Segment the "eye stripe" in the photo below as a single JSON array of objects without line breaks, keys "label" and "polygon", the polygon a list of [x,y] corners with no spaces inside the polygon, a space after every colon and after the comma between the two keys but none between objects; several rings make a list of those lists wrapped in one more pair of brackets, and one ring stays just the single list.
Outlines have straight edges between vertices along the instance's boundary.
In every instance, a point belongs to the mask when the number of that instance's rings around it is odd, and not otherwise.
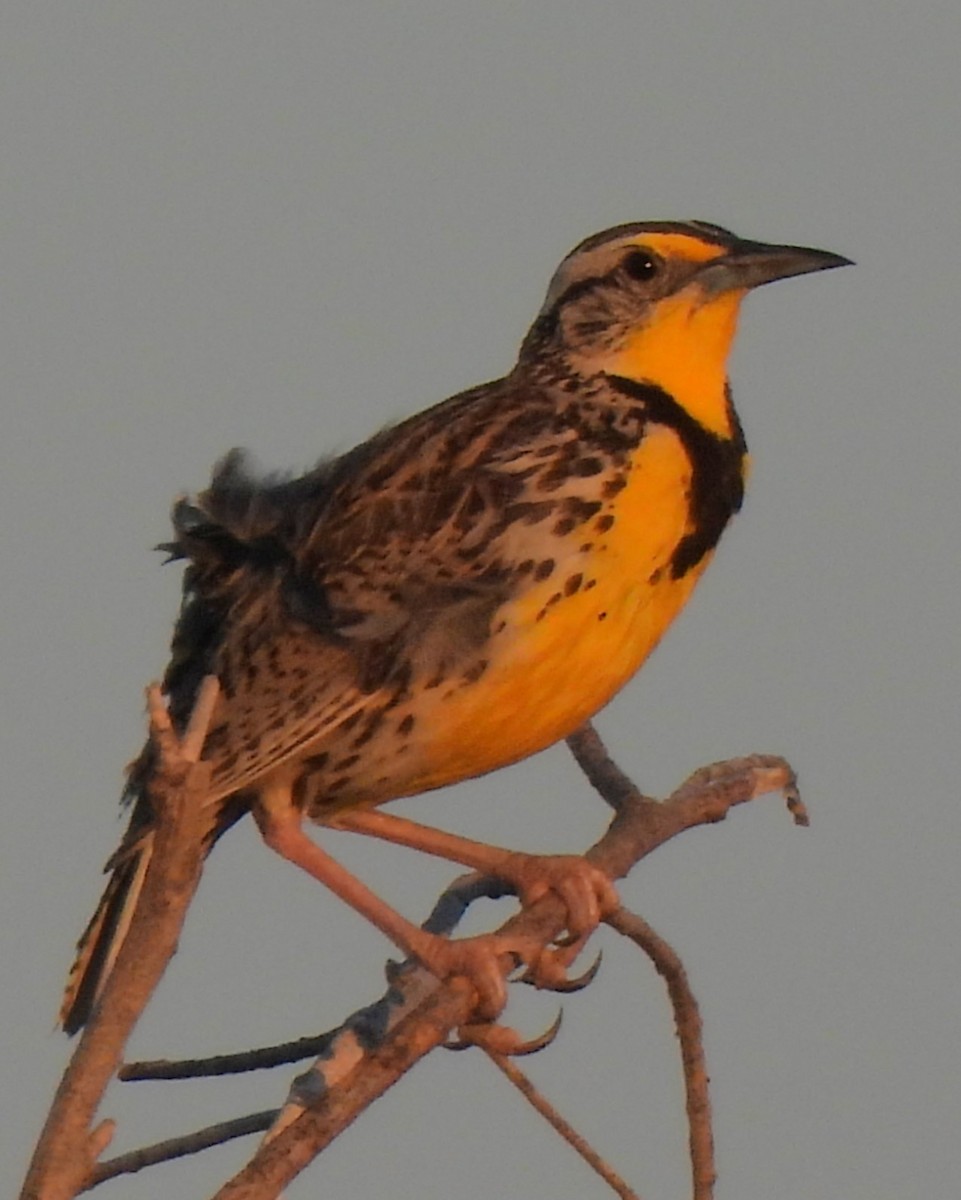
[{"label": "eye stripe", "polygon": [[542,315],[541,320],[551,324],[555,323],[561,310],[568,304],[579,299],[598,288],[616,282],[618,268],[604,275],[587,277],[570,284],[556,299],[549,310]]}]

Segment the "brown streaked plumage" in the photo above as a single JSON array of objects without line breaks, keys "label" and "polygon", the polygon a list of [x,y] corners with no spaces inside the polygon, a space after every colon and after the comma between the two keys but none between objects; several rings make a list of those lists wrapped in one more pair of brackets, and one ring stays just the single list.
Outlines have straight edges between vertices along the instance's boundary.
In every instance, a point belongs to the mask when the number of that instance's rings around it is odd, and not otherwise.
[{"label": "brown streaked plumage", "polygon": [[[826,252],[746,242],[708,224],[653,222],[618,227],[583,241],[561,264],[510,375],[449,399],[294,480],[257,479],[237,451],[221,462],[206,493],[175,505],[172,556],[186,561],[184,601],[164,682],[174,723],[184,725],[203,675],[216,674],[222,689],[203,755],[211,764],[209,843],[251,809],[268,843],[318,877],[440,974],[464,970],[473,975],[492,1013],[504,1000],[491,963],[506,947],[492,938],[445,944],[420,933],[339,868],[299,830],[301,815],[409,844],[512,879],[528,898],[554,886],[569,904],[571,930],[584,933],[614,899],[608,882],[578,862],[522,858],[367,811],[392,799],[479,774],[522,758],[571,733],[635,673],[690,594],[743,495],[744,441],[730,399],[724,363],[746,290],[774,279],[845,264]],[[69,1033],[84,1024],[125,930],[153,836],[147,789],[154,756],[148,745],[130,773],[132,818],[103,901],[82,940],[60,1016]]]}]

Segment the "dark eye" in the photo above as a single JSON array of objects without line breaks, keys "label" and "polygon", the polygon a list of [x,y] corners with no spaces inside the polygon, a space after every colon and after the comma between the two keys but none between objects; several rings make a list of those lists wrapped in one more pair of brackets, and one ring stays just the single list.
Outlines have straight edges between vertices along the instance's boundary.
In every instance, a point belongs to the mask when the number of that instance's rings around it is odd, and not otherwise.
[{"label": "dark eye", "polygon": [[630,277],[639,281],[647,281],[653,278],[658,272],[660,264],[656,256],[650,252],[642,249],[637,249],[629,252],[625,257],[622,264],[624,270]]}]

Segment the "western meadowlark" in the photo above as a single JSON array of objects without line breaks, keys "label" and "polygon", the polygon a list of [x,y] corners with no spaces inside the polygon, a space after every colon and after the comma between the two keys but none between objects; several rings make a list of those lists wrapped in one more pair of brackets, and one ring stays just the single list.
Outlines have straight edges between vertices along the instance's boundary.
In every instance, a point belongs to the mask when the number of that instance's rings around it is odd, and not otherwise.
[{"label": "western meadowlark", "polygon": [[[183,601],[164,684],[174,725],[184,726],[204,675],[216,674],[221,689],[203,755],[211,763],[208,844],[250,810],[268,844],[321,880],[437,974],[469,973],[491,1015],[505,999],[496,957],[511,948],[495,936],[449,941],[425,934],[377,898],[303,833],[301,818],[388,838],[508,879],[527,900],[553,887],[567,904],[571,935],[585,934],[617,899],[609,880],[578,857],[515,855],[371,810],[388,801],[482,774],[523,758],[568,735],[600,709],[639,668],[692,592],[744,491],[745,443],[731,400],[725,363],[746,291],[777,279],[845,265],[849,260],[824,251],[746,241],[705,222],[625,224],[590,237],[562,261],[510,374],[455,396],[294,479],[257,479],[237,451],[219,463],[207,491],[174,507],[172,556],[186,560]],[[108,867],[113,876],[80,945],[60,1014],[68,1033],[84,1025],[115,956],[151,852],[152,822],[147,790],[155,754],[149,744],[129,772],[132,822]]]}]

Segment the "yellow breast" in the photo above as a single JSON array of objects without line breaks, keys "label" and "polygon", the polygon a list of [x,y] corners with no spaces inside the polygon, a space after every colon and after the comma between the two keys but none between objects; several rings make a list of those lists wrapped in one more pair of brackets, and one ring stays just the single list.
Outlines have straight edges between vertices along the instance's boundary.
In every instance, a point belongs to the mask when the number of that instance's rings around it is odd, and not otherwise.
[{"label": "yellow breast", "polygon": [[488,771],[527,756],[568,735],[603,706],[635,674],[685,602],[709,558],[680,580],[670,577],[670,556],[688,527],[691,464],[676,434],[666,427],[651,427],[633,459],[628,484],[608,511],[613,523],[601,516],[564,538],[550,538],[543,553],[554,560],[553,572],[495,613],[487,668],[478,679],[421,696],[427,708],[418,724],[425,736],[416,756],[420,770],[410,790],[425,790]]}]

